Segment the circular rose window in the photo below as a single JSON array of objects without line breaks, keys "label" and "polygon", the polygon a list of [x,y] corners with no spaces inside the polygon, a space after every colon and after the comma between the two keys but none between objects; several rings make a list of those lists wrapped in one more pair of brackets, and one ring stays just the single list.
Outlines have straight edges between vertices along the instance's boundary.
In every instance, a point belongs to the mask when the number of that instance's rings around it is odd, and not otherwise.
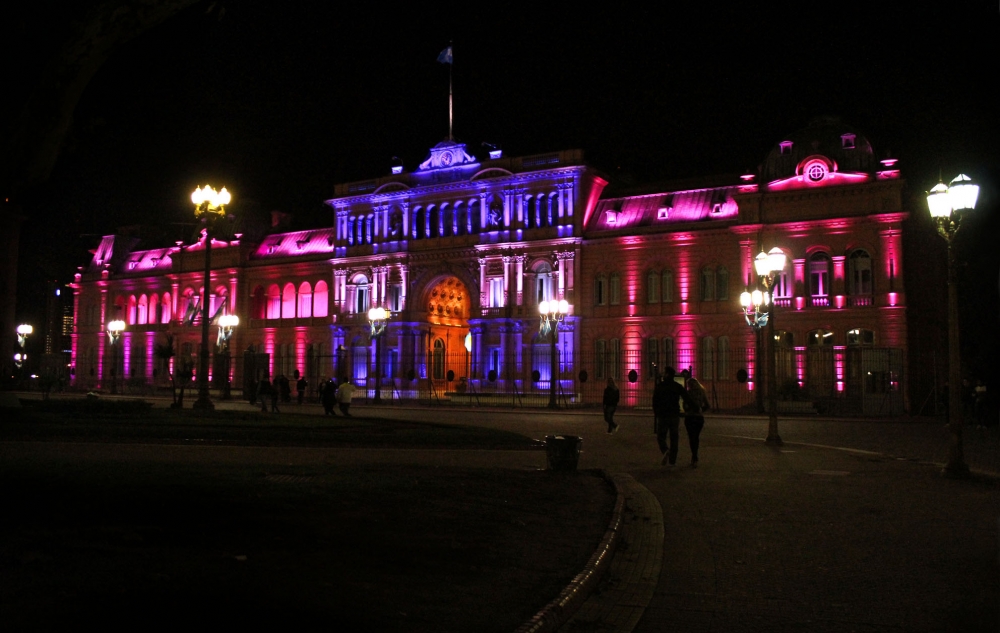
[{"label": "circular rose window", "polygon": [[827,176],[827,167],[822,161],[814,161],[807,164],[804,171],[807,179],[812,182],[820,182]]}]

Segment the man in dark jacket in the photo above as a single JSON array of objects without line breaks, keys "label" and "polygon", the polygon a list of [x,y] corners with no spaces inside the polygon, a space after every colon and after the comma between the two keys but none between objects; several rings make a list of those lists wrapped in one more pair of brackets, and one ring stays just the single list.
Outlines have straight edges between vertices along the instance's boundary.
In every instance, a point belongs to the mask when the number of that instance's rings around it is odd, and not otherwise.
[{"label": "man in dark jacket", "polygon": [[[679,437],[680,405],[681,399],[692,411],[696,405],[684,387],[675,381],[675,370],[671,367],[667,367],[657,383],[652,396],[652,406],[655,418],[655,429],[658,445],[662,455],[661,464],[675,465],[678,452]],[[669,432],[670,441],[669,447],[666,440]]]}]

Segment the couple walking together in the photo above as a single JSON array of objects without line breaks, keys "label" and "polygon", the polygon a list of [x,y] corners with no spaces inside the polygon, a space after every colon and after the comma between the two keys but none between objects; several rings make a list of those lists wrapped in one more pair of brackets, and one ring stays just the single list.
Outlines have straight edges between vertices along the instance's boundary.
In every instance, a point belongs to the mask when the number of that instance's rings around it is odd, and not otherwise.
[{"label": "couple walking together", "polygon": [[[709,409],[706,392],[701,384],[694,378],[689,379],[689,389],[674,381],[676,373],[672,367],[666,367],[664,375],[659,378],[652,397],[652,406],[655,418],[655,431],[659,448],[662,454],[661,464],[675,466],[679,445],[679,424],[681,413],[681,402],[683,402],[686,429],[692,454],[691,467],[697,467],[700,432],[704,425],[703,412]],[[666,443],[669,435],[669,445]]]}]

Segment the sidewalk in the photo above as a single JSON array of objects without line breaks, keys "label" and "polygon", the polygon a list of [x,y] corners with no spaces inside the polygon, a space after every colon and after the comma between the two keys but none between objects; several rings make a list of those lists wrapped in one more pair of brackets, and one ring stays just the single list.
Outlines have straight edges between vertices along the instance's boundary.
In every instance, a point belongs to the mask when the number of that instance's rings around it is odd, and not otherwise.
[{"label": "sidewalk", "polygon": [[[997,572],[1000,490],[994,480],[956,481],[941,478],[936,466],[879,456],[789,444],[777,450],[761,442],[709,434],[704,436],[700,468],[653,466],[634,471],[634,498],[628,498],[621,543],[607,579],[561,631],[654,632],[701,631],[997,631],[1000,624],[1000,576]],[[681,463],[688,447],[682,431]],[[659,565],[652,591],[649,575]],[[663,533],[662,551],[655,545]],[[656,459],[647,446],[648,462]]]}]

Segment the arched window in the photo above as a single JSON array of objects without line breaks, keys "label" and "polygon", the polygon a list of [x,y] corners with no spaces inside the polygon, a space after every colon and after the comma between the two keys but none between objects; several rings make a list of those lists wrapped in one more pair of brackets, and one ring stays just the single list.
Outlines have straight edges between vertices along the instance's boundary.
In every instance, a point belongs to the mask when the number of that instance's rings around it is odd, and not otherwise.
[{"label": "arched window", "polygon": [[848,346],[874,346],[875,342],[875,332],[867,329],[856,328],[854,329],[848,330],[846,338]]},{"label": "arched window", "polygon": [[716,349],[714,337],[708,336],[702,339],[702,370],[700,373],[703,378],[707,380],[715,380],[718,368],[717,366]]},{"label": "arched window", "polygon": [[295,286],[291,283],[286,283],[282,291],[281,310],[281,318],[295,318],[296,300],[296,293]]},{"label": "arched window", "polygon": [[251,318],[262,319],[266,317],[266,295],[263,286],[258,285],[254,289],[251,295]]},{"label": "arched window", "polygon": [[535,303],[539,304],[543,301],[549,301],[554,298],[554,294],[552,272],[551,266],[547,263],[543,263],[536,267],[535,288]]},{"label": "arched window", "polygon": [[712,301],[716,299],[715,274],[715,269],[707,267],[702,270],[701,299],[703,301]]},{"label": "arched window", "polygon": [[730,345],[728,336],[723,336],[718,339],[717,351],[718,371],[716,378],[720,380],[731,380],[733,377],[730,372]]},{"label": "arched window", "polygon": [[595,282],[595,305],[599,306],[603,306],[607,304],[608,283],[606,275],[601,274],[596,277]]},{"label": "arched window", "polygon": [[421,239],[426,237],[425,228],[425,210],[419,206],[414,209],[412,227],[412,235],[413,239]]},{"label": "arched window", "polygon": [[470,234],[477,234],[481,232],[483,226],[482,215],[481,202],[478,198],[470,201],[469,206]]},{"label": "arched window", "polygon": [[661,294],[661,301],[664,303],[672,303],[673,299],[674,277],[672,271],[668,270],[663,270],[661,277],[661,286],[660,290]]},{"label": "arched window", "polygon": [[454,212],[454,218],[455,222],[454,233],[456,235],[466,235],[470,232],[468,225],[468,208],[460,201],[455,203]]},{"label": "arched window", "polygon": [[279,286],[277,284],[273,284],[268,287],[267,296],[267,310],[266,319],[277,319],[281,318],[281,294]]},{"label": "arched window", "polygon": [[443,237],[454,235],[453,226],[453,222],[454,220],[451,207],[446,203],[441,203],[439,214],[440,224],[439,235]]},{"label": "arched window", "polygon": [[163,295],[161,315],[161,323],[169,323],[172,318],[172,299],[169,292],[165,292]]},{"label": "arched window", "polygon": [[440,231],[441,225],[440,210],[437,206],[431,205],[428,208],[429,225],[427,234],[429,238],[439,237],[441,235]]},{"label": "arched window", "polygon": [[855,298],[866,297],[870,297],[873,293],[872,264],[870,256],[865,250],[858,249],[852,252],[848,259],[848,294]]},{"label": "arched window", "polygon": [[546,226],[555,226],[557,222],[558,209],[557,194],[552,192],[547,198],[547,209]]},{"label": "arched window", "polygon": [[354,279],[355,291],[354,312],[358,314],[366,314],[369,308],[369,289],[368,280],[365,275],[359,275]]},{"label": "arched window", "polygon": [[652,304],[660,303],[660,273],[657,271],[651,271],[647,273],[646,293],[647,295],[647,303]]},{"label": "arched window", "polygon": [[807,346],[813,347],[822,346],[832,346],[834,342],[834,333],[830,331],[821,329],[809,331],[807,338]]},{"label": "arched window", "polygon": [[328,295],[328,287],[325,281],[322,280],[317,282],[314,292],[313,299],[313,317],[328,317],[328,306],[329,302]]},{"label": "arched window", "polygon": [[724,267],[719,267],[716,272],[716,299],[719,301],[723,301],[728,300],[729,277],[728,270]]},{"label": "arched window", "polygon": [[126,319],[128,324],[135,324],[137,315],[137,302],[136,297],[133,295],[129,297],[127,307],[127,315]]},{"label": "arched window", "polygon": [[233,312],[233,308],[228,305],[227,297],[228,291],[225,286],[218,286],[210,296],[210,308],[209,313],[210,317],[215,315],[223,306],[226,306],[226,313]]},{"label": "arched window", "polygon": [[436,339],[433,344],[432,372],[432,376],[434,379],[441,380],[445,378],[445,347],[443,339]]},{"label": "arched window", "polygon": [[313,314],[313,297],[311,285],[307,282],[302,282],[299,287],[298,294],[298,306],[297,315],[301,318],[310,318]]},{"label": "arched window", "polygon": [[136,320],[138,324],[148,324],[148,300],[147,296],[144,294],[138,298]]},{"label": "arched window", "polygon": [[155,294],[149,296],[148,319],[148,323],[155,324],[160,322],[160,316],[159,295]]},{"label": "arched window", "polygon": [[809,284],[812,306],[825,306],[829,305],[830,277],[830,257],[825,253],[819,252],[812,255],[809,260]]}]

